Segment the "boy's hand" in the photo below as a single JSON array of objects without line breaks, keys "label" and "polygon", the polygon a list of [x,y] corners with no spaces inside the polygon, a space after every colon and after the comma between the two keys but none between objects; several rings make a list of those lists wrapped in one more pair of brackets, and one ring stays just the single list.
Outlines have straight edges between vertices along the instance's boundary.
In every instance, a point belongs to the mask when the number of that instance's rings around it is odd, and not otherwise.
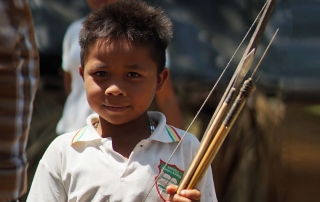
[{"label": "boy's hand", "polygon": [[168,194],[168,201],[173,202],[199,202],[200,200],[201,195],[200,191],[196,189],[188,190],[182,190],[180,193],[180,195],[176,194],[176,192],[178,188],[178,186],[173,185],[169,185],[166,189],[166,190]]}]

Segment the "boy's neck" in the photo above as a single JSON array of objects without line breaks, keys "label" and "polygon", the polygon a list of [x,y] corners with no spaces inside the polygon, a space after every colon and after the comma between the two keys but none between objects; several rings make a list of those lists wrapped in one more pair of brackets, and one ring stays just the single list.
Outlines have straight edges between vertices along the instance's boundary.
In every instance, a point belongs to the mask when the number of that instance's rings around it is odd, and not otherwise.
[{"label": "boy's neck", "polygon": [[98,132],[103,138],[108,137],[112,137],[112,143],[114,151],[115,151],[121,154],[125,157],[128,158],[136,145],[142,140],[147,138],[151,135],[149,118],[147,114],[141,116],[137,119],[131,122],[125,124],[117,125],[111,124],[100,117],[100,123],[98,128]]}]

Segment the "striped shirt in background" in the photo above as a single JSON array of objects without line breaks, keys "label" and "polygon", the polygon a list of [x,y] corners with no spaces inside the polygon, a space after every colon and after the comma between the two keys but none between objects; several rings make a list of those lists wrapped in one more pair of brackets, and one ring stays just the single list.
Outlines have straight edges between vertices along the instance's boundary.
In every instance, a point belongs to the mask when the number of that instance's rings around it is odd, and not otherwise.
[{"label": "striped shirt in background", "polygon": [[27,170],[26,147],[31,119],[34,98],[38,83],[39,73],[39,58],[34,35],[34,31],[32,18],[30,10],[25,0],[0,0],[0,202],[16,200],[27,191],[27,180],[26,176]]}]

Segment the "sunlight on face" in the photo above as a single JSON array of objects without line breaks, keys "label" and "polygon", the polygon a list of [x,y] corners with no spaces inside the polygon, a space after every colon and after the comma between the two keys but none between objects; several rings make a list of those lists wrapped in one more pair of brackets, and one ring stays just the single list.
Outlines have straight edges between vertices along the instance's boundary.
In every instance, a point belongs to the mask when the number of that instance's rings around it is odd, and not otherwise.
[{"label": "sunlight on face", "polygon": [[91,51],[85,63],[85,67],[83,71],[84,84],[86,91],[88,101],[93,110],[97,112],[102,117],[107,121],[113,124],[123,124],[134,120],[146,112],[150,105],[156,92],[161,89],[163,83],[166,78],[167,72],[157,75],[157,65],[150,56],[147,48],[141,46],[131,45],[125,40],[123,40],[113,43],[107,40],[100,39],[90,50]]}]

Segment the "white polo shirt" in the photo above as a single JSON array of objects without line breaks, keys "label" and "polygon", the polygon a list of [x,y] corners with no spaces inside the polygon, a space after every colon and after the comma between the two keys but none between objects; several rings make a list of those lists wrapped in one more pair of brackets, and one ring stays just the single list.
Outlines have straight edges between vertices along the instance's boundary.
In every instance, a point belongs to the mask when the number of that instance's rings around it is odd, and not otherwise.
[{"label": "white polo shirt", "polygon": [[[98,121],[98,115],[94,114],[88,117],[87,122],[87,126],[76,132],[68,133],[57,137],[50,145],[39,163],[29,194],[27,201],[31,202],[42,201],[81,201],[85,202],[92,201],[130,202],[134,201],[141,202],[145,197],[151,188],[151,191],[146,200],[152,202],[165,201],[167,195],[165,191],[165,187],[170,184],[179,184],[183,174],[188,167],[199,145],[199,141],[193,135],[188,133],[184,138],[181,144],[166,167],[156,183],[154,184],[156,178],[180,140],[185,131],[166,125],[166,120],[163,114],[158,112],[148,112],[149,116],[158,123],[157,127],[150,137],[138,143],[127,160],[120,154],[113,150],[111,138],[101,138],[92,125]],[[206,202],[217,201],[211,170],[209,168],[198,188],[201,192],[202,197],[201,201]]]}]

